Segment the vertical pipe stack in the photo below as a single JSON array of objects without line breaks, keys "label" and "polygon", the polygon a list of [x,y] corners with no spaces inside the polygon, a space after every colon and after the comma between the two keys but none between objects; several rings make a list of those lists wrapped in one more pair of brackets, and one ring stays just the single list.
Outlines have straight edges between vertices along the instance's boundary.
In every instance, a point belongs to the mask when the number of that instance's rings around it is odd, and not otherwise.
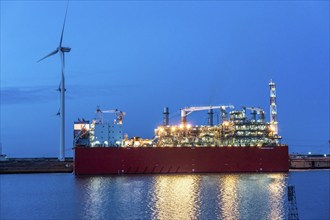
[{"label": "vertical pipe stack", "polygon": [[186,124],[187,120],[186,119],[187,115],[185,110],[181,109],[181,123],[184,127]]},{"label": "vertical pipe stack", "polygon": [[167,107],[164,108],[163,117],[163,124],[164,126],[168,126],[169,124],[169,108]]},{"label": "vertical pipe stack", "polygon": [[214,112],[213,114],[213,109],[209,109],[208,114],[208,124],[209,126],[213,126],[213,116]]}]

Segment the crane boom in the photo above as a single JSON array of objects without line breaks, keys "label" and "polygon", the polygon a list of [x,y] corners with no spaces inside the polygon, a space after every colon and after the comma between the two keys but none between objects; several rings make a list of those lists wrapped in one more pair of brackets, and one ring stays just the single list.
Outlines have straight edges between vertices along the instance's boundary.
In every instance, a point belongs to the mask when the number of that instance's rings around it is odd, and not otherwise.
[{"label": "crane boom", "polygon": [[103,122],[103,113],[112,113],[116,115],[117,117],[117,122],[118,124],[122,124],[123,117],[127,114],[126,113],[122,111],[117,109],[103,110],[102,111],[99,107],[99,105],[96,110],[96,112],[98,116],[99,120],[97,121]]},{"label": "crane boom", "polygon": [[186,107],[181,109],[181,120],[182,124],[186,124],[186,117],[192,113],[193,112],[198,111],[211,110],[215,109],[219,109],[223,111],[224,111],[228,108],[232,108],[233,110],[234,106],[232,105],[220,105],[218,106],[198,106]]}]

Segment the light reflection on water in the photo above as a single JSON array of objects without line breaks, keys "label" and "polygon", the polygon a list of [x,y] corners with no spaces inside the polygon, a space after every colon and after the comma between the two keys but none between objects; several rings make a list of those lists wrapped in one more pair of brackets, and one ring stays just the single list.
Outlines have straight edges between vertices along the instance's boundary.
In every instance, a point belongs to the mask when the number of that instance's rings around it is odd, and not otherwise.
[{"label": "light reflection on water", "polygon": [[26,175],[20,174],[0,175],[0,219],[33,219],[37,220],[52,219],[244,219],[286,219],[287,187],[288,183],[295,185],[298,210],[300,219],[330,219],[330,213],[329,209],[330,203],[330,170],[290,172],[286,174],[213,174],[191,175],[141,175],[107,176],[75,176],[71,174],[30,174]]},{"label": "light reflection on water", "polygon": [[287,182],[287,174],[205,174],[201,175],[146,175],[89,177],[77,178],[80,185],[84,203],[81,217],[85,219],[102,219],[106,218],[129,219],[284,219],[286,215],[285,205],[285,193]]},{"label": "light reflection on water", "polygon": [[220,211],[218,214],[218,219],[238,219],[239,217],[239,201],[240,203],[238,192],[238,180],[239,176],[237,175],[223,175],[225,176],[221,176],[218,180],[219,183],[217,187],[218,189],[218,197],[219,203],[218,203]]},{"label": "light reflection on water", "polygon": [[271,182],[268,187],[268,199],[269,197],[268,204],[269,210],[268,215],[268,219],[283,219],[285,216],[285,206],[283,200],[284,197],[285,199],[286,192],[286,188],[284,188],[288,185],[285,183],[285,178],[283,175],[279,174],[272,174],[271,176],[270,174]]},{"label": "light reflection on water", "polygon": [[149,205],[152,211],[152,219],[193,219],[198,217],[200,209],[199,208],[200,199],[198,187],[199,187],[200,176],[186,175],[160,175],[154,177],[154,187],[151,202]]},{"label": "light reflection on water", "polygon": [[89,178],[91,179],[87,180],[86,187],[86,195],[87,197],[84,204],[85,216],[86,216],[91,219],[97,219],[101,218],[102,214],[102,202],[106,199],[104,198],[105,194],[103,193],[106,186],[105,182],[104,184],[104,179],[100,178]]}]

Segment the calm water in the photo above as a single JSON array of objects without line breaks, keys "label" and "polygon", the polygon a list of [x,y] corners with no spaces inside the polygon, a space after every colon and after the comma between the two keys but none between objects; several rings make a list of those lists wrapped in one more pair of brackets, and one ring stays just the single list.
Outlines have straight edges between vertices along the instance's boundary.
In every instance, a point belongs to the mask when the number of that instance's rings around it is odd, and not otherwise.
[{"label": "calm water", "polygon": [[300,219],[330,219],[329,209],[330,205],[329,199],[330,171],[309,171],[291,172],[287,174],[223,174],[183,175],[144,175],[122,176],[77,177],[72,174],[26,174],[0,175],[1,192],[0,219],[283,219],[287,218],[287,199],[286,188],[288,184],[295,185],[298,209]]}]

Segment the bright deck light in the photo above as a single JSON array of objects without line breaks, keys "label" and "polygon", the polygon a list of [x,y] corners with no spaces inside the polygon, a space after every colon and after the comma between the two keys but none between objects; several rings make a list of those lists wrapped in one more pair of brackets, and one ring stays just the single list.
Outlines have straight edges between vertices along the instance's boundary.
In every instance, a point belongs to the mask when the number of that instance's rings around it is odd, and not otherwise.
[{"label": "bright deck light", "polygon": [[272,124],[269,128],[270,130],[274,132],[275,130],[275,128]]}]

